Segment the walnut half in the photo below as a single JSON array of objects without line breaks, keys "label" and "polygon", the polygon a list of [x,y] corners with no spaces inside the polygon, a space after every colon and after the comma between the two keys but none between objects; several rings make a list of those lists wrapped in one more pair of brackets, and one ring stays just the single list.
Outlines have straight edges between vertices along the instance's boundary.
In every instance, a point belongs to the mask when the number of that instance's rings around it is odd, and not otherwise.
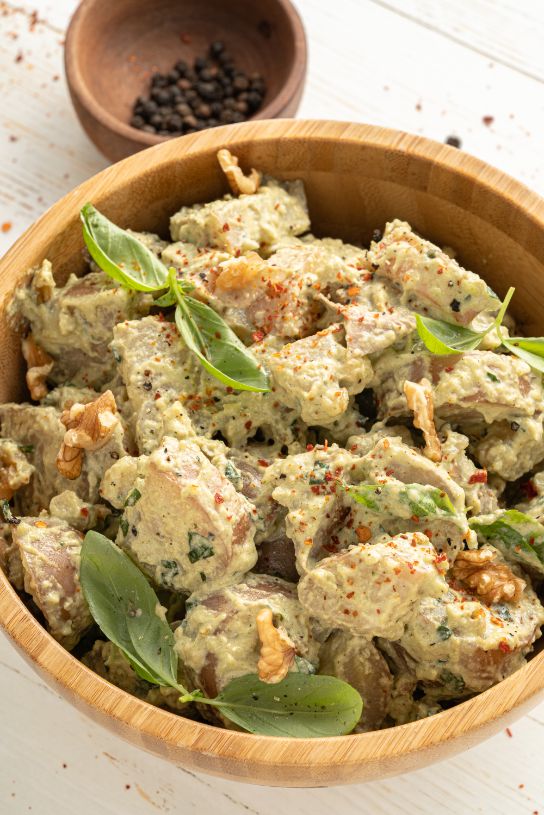
[{"label": "walnut half", "polygon": [[231,154],[229,150],[223,148],[217,152],[217,158],[220,165],[227,178],[229,184],[234,195],[245,194],[254,194],[260,186],[261,177],[259,172],[254,169],[252,169],[248,177],[244,174],[239,166],[239,161],[237,157]]},{"label": "walnut half", "polygon": [[54,365],[54,361],[35,341],[30,333],[26,338],[22,340],[22,352],[28,368],[26,376],[26,382],[32,399],[37,401],[45,397],[48,392],[46,381]]},{"label": "walnut half", "polygon": [[260,656],[257,667],[259,679],[265,683],[275,684],[284,679],[295,659],[295,646],[285,631],[276,628],[273,623],[273,615],[271,609],[265,607],[257,614],[256,621],[259,638],[261,643]]},{"label": "walnut half", "polygon": [[67,430],[56,460],[57,470],[65,477],[72,480],[78,478],[82,470],[84,450],[93,451],[100,448],[106,444],[119,420],[115,399],[112,391],[108,390],[88,404],[75,403],[62,412],[61,421]]},{"label": "walnut half", "polygon": [[488,605],[501,602],[514,602],[519,600],[526,586],[526,582],[515,575],[507,565],[496,560],[496,552],[487,546],[477,550],[459,552],[453,565],[453,576],[467,585]]},{"label": "walnut half", "polygon": [[434,422],[434,407],[431,383],[426,379],[422,379],[420,383],[405,381],[404,386],[404,391],[409,409],[414,412],[414,426],[422,430],[425,440],[424,454],[433,461],[437,462],[441,461],[442,455],[441,447]]}]

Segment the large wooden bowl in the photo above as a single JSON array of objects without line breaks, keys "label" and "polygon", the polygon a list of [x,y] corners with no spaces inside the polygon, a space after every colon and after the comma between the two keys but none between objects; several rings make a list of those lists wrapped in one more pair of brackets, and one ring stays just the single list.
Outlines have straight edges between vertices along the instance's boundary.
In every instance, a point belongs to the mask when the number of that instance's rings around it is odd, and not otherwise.
[{"label": "large wooden bowl", "polygon": [[211,41],[224,40],[238,67],[249,73],[257,71],[265,78],[267,88],[262,107],[254,114],[253,119],[268,119],[294,116],[300,103],[306,74],[307,48],[303,23],[289,0],[150,0],[82,0],[69,25],[65,47],[65,66],[68,85],[75,110],[86,133],[104,155],[112,161],[117,161],[137,151],[167,141],[169,137],[152,134],[131,127],[130,122],[134,100],[141,95],[148,96],[150,75],[156,71],[168,72],[180,58],[192,63],[195,57],[206,55]]},{"label": "large wooden bowl", "polygon": [[[13,289],[29,267],[48,256],[61,278],[83,267],[79,208],[89,199],[120,225],[167,232],[168,215],[181,205],[214,198],[227,190],[214,155],[224,145],[240,156],[243,164],[286,179],[302,178],[306,185],[314,229],[322,234],[367,242],[373,228],[398,215],[434,241],[458,248],[462,262],[483,275],[500,295],[511,283],[517,287],[512,310],[530,334],[544,334],[544,201],[511,178],[456,150],[415,136],[368,126],[325,122],[281,121],[249,123],[210,131],[172,141],[136,155],[91,178],[51,208],[20,239],[0,263],[0,293]],[[254,783],[290,786],[332,785],[378,778],[418,768],[471,746],[505,726],[537,703],[544,687],[544,653],[539,653],[522,669],[493,688],[453,708],[422,721],[369,734],[314,740],[296,740],[260,737],[199,724],[155,708],[115,688],[84,667],[49,636],[21,602],[4,577],[0,575],[0,622],[19,649],[45,680],[82,711],[126,739],[181,766]],[[23,395],[18,341],[3,324],[0,340],[0,399],[18,399]]]}]

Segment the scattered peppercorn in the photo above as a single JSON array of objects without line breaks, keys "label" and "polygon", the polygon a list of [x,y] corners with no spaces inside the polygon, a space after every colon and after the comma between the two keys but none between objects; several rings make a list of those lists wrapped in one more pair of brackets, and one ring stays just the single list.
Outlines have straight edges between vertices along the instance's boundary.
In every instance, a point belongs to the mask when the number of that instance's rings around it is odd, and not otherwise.
[{"label": "scattered peppercorn", "polygon": [[461,148],[462,143],[460,138],[456,136],[452,135],[449,135],[445,140],[446,144],[456,148]]},{"label": "scattered peppercorn", "polygon": [[142,131],[165,136],[177,136],[221,125],[245,121],[261,108],[266,91],[265,81],[259,73],[247,73],[237,67],[222,41],[213,41],[209,48],[207,57],[196,57],[192,67],[184,60],[177,61],[172,69],[164,74],[159,72],[152,74],[148,96],[138,96],[134,104],[130,122],[131,126]]},{"label": "scattered peppercorn", "polygon": [[460,308],[461,306],[460,302],[456,299],[454,297],[450,303],[450,307],[453,312],[460,312]]}]

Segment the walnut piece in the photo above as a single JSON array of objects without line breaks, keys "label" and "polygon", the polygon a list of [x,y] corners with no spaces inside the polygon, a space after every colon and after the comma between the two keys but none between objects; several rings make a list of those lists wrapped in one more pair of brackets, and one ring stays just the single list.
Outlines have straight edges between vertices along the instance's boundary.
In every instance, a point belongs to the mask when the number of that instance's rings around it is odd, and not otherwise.
[{"label": "walnut piece", "polygon": [[46,380],[52,369],[54,362],[52,357],[47,354],[36,342],[30,333],[22,342],[22,352],[28,368],[26,376],[26,382],[32,399],[37,401],[45,397],[48,392]]},{"label": "walnut piece", "polygon": [[108,390],[88,404],[75,403],[65,409],[61,416],[61,422],[66,428],[66,432],[56,460],[56,465],[59,472],[65,477],[72,480],[78,478],[82,470],[84,451],[96,451],[106,444],[116,426],[119,421],[115,399],[112,391]]},{"label": "walnut piece", "polygon": [[21,451],[16,443],[8,439],[0,439],[0,500],[10,500],[18,489],[29,483],[35,468],[27,460],[25,455]]},{"label": "walnut piece", "polygon": [[431,383],[426,379],[422,379],[419,383],[404,381],[404,391],[409,408],[414,414],[414,426],[422,430],[425,442],[424,454],[431,460],[437,462],[441,461],[442,455],[441,447],[434,422],[434,407]]},{"label": "walnut piece", "polygon": [[257,667],[259,679],[264,682],[274,685],[284,679],[295,659],[295,646],[285,631],[275,627],[273,623],[273,615],[271,609],[265,607],[257,614],[256,621],[259,638],[261,643],[260,656]]},{"label": "walnut piece", "polygon": [[217,158],[221,167],[227,178],[229,184],[234,195],[245,194],[254,194],[260,186],[261,177],[259,172],[254,169],[252,169],[248,177],[244,174],[239,166],[239,161],[237,157],[231,154],[229,150],[223,148],[217,152]]},{"label": "walnut piece", "polygon": [[53,275],[51,262],[45,259],[41,265],[35,269],[31,283],[31,287],[36,293],[38,303],[44,303],[49,301],[52,297],[56,286]]},{"label": "walnut piece", "polygon": [[453,565],[453,576],[474,590],[481,600],[488,605],[501,602],[514,602],[519,600],[526,586],[526,582],[515,575],[507,565],[496,560],[496,552],[487,546],[477,550],[463,551],[458,554]]}]

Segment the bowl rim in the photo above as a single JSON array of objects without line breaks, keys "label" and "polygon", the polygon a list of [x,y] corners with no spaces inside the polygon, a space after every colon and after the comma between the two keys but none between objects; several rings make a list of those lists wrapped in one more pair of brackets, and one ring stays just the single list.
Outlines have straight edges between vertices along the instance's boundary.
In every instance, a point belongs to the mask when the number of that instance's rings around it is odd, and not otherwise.
[{"label": "bowl rim", "polygon": [[[173,137],[147,133],[137,129],[119,119],[102,106],[90,91],[80,68],[78,42],[87,20],[98,0],[82,0],[72,16],[66,32],[64,52],[64,63],[67,82],[71,92],[90,116],[107,130],[115,133],[118,137],[142,144],[147,147],[171,141]],[[308,55],[307,41],[304,24],[298,11],[289,0],[274,0],[283,10],[293,31],[294,55],[287,79],[274,97],[247,121],[267,120],[277,117],[298,93],[306,75]]]},{"label": "bowl rim", "polygon": [[[250,761],[253,768],[286,768],[295,766],[298,770],[378,764],[435,748],[446,741],[456,740],[494,723],[519,707],[537,703],[536,695],[544,689],[544,650],[517,671],[486,691],[445,711],[415,722],[369,733],[313,739],[260,736],[243,732],[225,730],[190,720],[153,706],[128,694],[99,677],[58,644],[32,615],[0,569],[0,625],[37,669],[46,675],[80,705],[98,711],[103,721],[113,719],[144,741],[144,747],[154,742],[215,758]],[[81,184],[57,202],[26,230],[0,261],[0,276],[8,275],[9,268],[20,266],[19,254],[37,255],[46,251],[46,232],[56,227],[59,217],[65,224],[93,194],[107,194],[122,179],[124,186],[136,178],[153,171],[158,162],[168,165],[182,153],[184,157],[206,153],[226,146],[233,151],[256,140],[261,145],[283,139],[337,143],[344,142],[387,150],[395,155],[408,154],[414,157],[471,179],[488,192],[518,210],[544,232],[544,199],[504,173],[459,150],[423,137],[376,126],[319,120],[284,120],[249,122],[212,129],[173,139],[112,165]],[[507,235],[510,224],[500,224]],[[294,742],[299,749],[292,751]]]}]

